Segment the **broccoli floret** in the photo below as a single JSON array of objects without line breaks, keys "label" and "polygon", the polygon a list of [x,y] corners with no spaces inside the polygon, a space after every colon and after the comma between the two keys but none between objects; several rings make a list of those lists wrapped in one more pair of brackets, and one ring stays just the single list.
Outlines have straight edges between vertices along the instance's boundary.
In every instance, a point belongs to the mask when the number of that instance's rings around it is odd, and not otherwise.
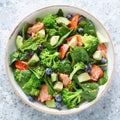
[{"label": "broccoli floret", "polygon": [[64,103],[65,104],[66,104],[68,108],[73,108],[78,106],[81,100],[81,96],[82,90],[81,89],[74,91],[76,92],[69,91],[69,89],[68,88],[64,88],[62,92],[62,99]]},{"label": "broccoli floret", "polygon": [[90,55],[92,55],[95,51],[97,48],[99,42],[98,38],[91,35],[86,35],[86,34],[82,37],[82,41],[84,45],[84,47],[87,51],[89,54]]},{"label": "broccoli floret", "polygon": [[59,52],[55,52],[53,53],[47,49],[44,49],[40,54],[40,59],[42,64],[47,66],[48,67],[52,68],[53,69],[57,69],[59,66]]},{"label": "broccoli floret", "polygon": [[30,68],[28,69],[32,72],[33,72],[34,75],[39,79],[40,79],[44,76],[45,70],[46,69],[42,66],[37,65],[37,66],[28,67]]},{"label": "broccoli floret", "polygon": [[22,70],[16,69],[14,72],[14,74],[15,80],[21,84],[22,84],[27,81],[28,81],[31,76],[31,72],[28,70]]},{"label": "broccoli floret", "polygon": [[54,15],[50,14],[49,14],[45,17],[44,17],[43,21],[45,25],[45,27],[50,28],[52,28],[54,26],[56,17]]},{"label": "broccoli floret", "polygon": [[38,96],[39,92],[40,92],[41,82],[34,74],[32,74],[30,79],[22,86],[22,88],[25,93],[25,94],[33,96]]},{"label": "broccoli floret", "polygon": [[71,81],[74,75],[78,70],[82,70],[85,69],[85,64],[82,62],[75,64],[73,70],[70,74],[70,79]]}]

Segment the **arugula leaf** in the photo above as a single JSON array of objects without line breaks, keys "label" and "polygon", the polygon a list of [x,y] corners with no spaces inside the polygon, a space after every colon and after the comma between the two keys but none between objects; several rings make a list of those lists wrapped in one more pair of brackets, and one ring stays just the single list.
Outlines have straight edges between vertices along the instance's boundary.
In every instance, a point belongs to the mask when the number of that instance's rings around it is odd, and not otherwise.
[{"label": "arugula leaf", "polygon": [[104,85],[107,81],[108,79],[108,75],[106,69],[104,72],[104,76],[98,80],[98,84],[100,85]]},{"label": "arugula leaf", "polygon": [[19,55],[19,51],[17,51],[13,52],[10,56],[10,60],[9,65],[13,65],[11,64],[16,61],[18,59]]},{"label": "arugula leaf", "polygon": [[10,56],[10,61],[9,65],[11,65],[17,60],[27,60],[28,58],[27,57],[28,51],[24,52],[22,52],[18,50],[16,51],[14,51]]}]

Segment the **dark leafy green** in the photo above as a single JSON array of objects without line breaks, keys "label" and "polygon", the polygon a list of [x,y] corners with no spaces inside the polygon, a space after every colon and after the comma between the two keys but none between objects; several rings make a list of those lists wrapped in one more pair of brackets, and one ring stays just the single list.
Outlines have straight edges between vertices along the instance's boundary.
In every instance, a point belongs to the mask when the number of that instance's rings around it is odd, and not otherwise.
[{"label": "dark leafy green", "polygon": [[60,61],[59,68],[59,72],[64,73],[70,74],[72,71],[72,69],[70,61],[66,60],[62,60],[64,61]]},{"label": "dark leafy green", "polygon": [[70,30],[67,26],[63,25],[59,28],[59,33],[62,37],[63,36],[69,32]]},{"label": "dark leafy green", "polygon": [[84,33],[88,33],[86,34],[96,36],[96,32],[95,27],[92,21],[90,19],[84,27]]},{"label": "dark leafy green", "polygon": [[80,61],[87,63],[89,62],[89,56],[85,49],[82,47],[76,47],[76,48],[70,51],[71,56],[72,60],[72,65],[73,65]]},{"label": "dark leafy green", "polygon": [[104,72],[104,76],[98,80],[98,84],[100,85],[104,85],[107,81],[108,79],[108,75],[106,69]]},{"label": "dark leafy green", "polygon": [[59,17],[64,17],[64,14],[62,10],[63,9],[59,9],[57,13],[55,14]]},{"label": "dark leafy green", "polygon": [[43,22],[43,18],[38,17],[37,19],[36,17],[36,22]]},{"label": "dark leafy green", "polygon": [[78,25],[78,27],[83,27],[88,23],[88,19],[82,15],[80,16],[84,19],[80,21]]},{"label": "dark leafy green", "polygon": [[97,83],[93,82],[87,82],[85,83],[81,83],[81,86],[83,90],[82,95],[83,99],[88,100],[86,101],[91,101],[96,98],[98,91],[98,89],[99,85]]}]

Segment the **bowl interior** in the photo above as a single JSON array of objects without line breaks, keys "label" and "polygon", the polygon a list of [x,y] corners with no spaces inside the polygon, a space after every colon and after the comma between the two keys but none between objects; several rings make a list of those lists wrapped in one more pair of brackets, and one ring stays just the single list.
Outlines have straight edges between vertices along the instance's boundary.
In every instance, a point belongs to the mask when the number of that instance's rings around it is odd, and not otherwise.
[{"label": "bowl interior", "polygon": [[[98,20],[91,15],[85,11],[81,9],[75,7],[67,6],[59,5],[61,6],[52,6],[41,9],[38,10],[32,13],[20,22],[16,28],[14,30],[10,37],[6,48],[6,52],[5,61],[6,69],[9,80],[18,96],[20,96],[23,101],[36,109],[40,111],[49,113],[54,114],[68,114],[80,111],[87,108],[88,107],[93,104],[101,97],[108,87],[109,85],[113,70],[114,66],[114,53],[112,41],[111,41],[109,36],[106,30],[105,29]],[[13,73],[10,67],[9,66],[9,58],[11,53],[16,49],[15,40],[17,34],[21,29],[24,24],[24,23],[28,22],[33,23],[35,22],[35,20],[38,16],[43,17],[49,13],[56,13],[56,11],[60,8],[64,11],[65,15],[68,13],[74,13],[72,14],[78,13],[85,16],[93,21],[96,27],[96,30],[103,35],[104,39],[108,40],[109,42],[107,46],[108,48],[107,52],[108,58],[108,79],[107,83],[99,88],[99,91],[96,99],[91,102],[85,102],[81,104],[79,108],[69,109],[71,110],[69,110],[64,107],[63,106],[63,110],[60,110],[48,108],[46,106],[36,102],[33,103],[28,101],[27,97],[16,82],[14,78]]]}]

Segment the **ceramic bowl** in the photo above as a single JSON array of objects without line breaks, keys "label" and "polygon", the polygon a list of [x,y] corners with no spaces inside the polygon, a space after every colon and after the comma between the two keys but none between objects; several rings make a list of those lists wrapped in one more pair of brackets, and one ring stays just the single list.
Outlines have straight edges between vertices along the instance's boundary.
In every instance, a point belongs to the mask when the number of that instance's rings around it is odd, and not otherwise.
[{"label": "ceramic bowl", "polygon": [[[25,17],[17,26],[13,31],[10,36],[7,44],[5,56],[5,63],[6,73],[11,84],[17,95],[27,104],[39,111],[44,112],[51,114],[70,114],[82,111],[82,110],[86,109],[90,106],[96,103],[105,92],[108,88],[110,84],[114,69],[114,64],[115,60],[114,57],[114,53],[113,44],[108,33],[102,24],[93,16],[91,14],[80,8],[75,7],[71,6],[63,5],[54,5],[56,6],[51,6],[40,9],[39,9]],[[78,13],[85,16],[93,21],[96,27],[96,29],[101,35],[102,33],[102,37],[108,41],[107,49],[108,63],[108,79],[107,83],[99,88],[99,91],[97,97],[93,101],[89,102],[85,102],[81,104],[78,108],[70,109],[62,108],[64,109],[60,110],[49,108],[42,104],[37,102],[30,102],[27,97],[17,83],[14,78],[13,73],[9,65],[9,58],[11,53],[16,49],[15,40],[17,34],[21,29],[26,22],[30,22],[33,23],[38,16],[39,16],[43,17],[49,13],[56,13],[56,11],[60,8],[64,11],[65,15],[68,13]]]}]

